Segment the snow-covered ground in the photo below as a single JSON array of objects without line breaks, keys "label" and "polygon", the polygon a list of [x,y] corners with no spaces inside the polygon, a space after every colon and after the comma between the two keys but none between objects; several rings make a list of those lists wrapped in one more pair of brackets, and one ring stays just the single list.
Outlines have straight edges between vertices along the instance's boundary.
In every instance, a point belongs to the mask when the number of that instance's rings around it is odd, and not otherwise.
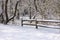
[{"label": "snow-covered ground", "polygon": [[35,27],[30,27],[32,26],[28,27],[30,26],[23,26],[23,27],[15,25],[6,25],[0,24],[0,40],[60,40],[60,36],[59,29],[56,29],[44,28],[35,29]]}]

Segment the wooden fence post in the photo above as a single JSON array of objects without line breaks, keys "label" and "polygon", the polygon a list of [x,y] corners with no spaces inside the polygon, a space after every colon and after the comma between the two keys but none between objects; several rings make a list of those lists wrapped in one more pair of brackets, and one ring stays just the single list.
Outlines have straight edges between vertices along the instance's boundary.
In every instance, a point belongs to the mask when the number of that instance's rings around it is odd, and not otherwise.
[{"label": "wooden fence post", "polygon": [[21,26],[23,26],[23,19],[21,17]]},{"label": "wooden fence post", "polygon": [[37,20],[35,21],[36,29],[38,29],[37,23],[39,22]]}]

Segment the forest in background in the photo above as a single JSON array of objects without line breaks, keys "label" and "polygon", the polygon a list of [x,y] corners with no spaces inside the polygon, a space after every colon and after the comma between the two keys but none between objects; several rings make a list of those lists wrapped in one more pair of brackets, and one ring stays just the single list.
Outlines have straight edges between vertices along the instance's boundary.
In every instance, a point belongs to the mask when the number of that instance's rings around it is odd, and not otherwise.
[{"label": "forest in background", "polygon": [[0,22],[3,23],[7,24],[9,21],[13,20],[13,21],[18,18],[18,20],[20,16],[26,16],[27,14],[28,18],[29,16],[31,20],[31,18],[34,19],[41,19],[54,20],[60,20],[60,0],[0,0]]}]

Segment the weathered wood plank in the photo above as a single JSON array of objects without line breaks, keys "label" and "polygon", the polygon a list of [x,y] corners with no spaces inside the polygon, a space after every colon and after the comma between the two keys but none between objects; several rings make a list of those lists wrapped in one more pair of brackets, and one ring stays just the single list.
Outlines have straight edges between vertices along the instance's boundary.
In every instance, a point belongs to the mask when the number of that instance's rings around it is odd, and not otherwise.
[{"label": "weathered wood plank", "polygon": [[55,22],[60,23],[60,20],[39,20],[37,19],[38,22],[54,22],[57,23]]},{"label": "weathered wood plank", "polygon": [[[45,24],[44,26],[43,24],[39,24],[38,22],[53,22],[53,23],[60,23],[60,20],[36,20],[36,19],[22,19],[22,27],[23,25],[32,25],[32,26],[36,26],[36,29],[38,29],[38,25],[39,27],[45,27],[45,28],[54,28],[54,29],[60,29],[60,27],[56,27],[55,25],[54,27],[50,27],[51,25],[47,25]],[[29,22],[31,21],[34,22],[34,23],[24,23],[24,21],[29,21]],[[34,23],[36,23],[34,24]],[[55,28],[56,27],[56,28]]]},{"label": "weathered wood plank", "polygon": [[29,24],[23,23],[23,25],[30,25],[35,26],[35,24]]}]

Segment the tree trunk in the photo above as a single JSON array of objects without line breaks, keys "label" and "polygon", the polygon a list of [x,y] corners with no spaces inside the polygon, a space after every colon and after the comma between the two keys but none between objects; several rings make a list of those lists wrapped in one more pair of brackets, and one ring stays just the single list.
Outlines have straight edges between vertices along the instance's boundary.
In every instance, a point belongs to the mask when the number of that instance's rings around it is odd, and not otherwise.
[{"label": "tree trunk", "polygon": [[15,11],[13,17],[12,16],[9,20],[8,16],[7,9],[8,0],[6,0],[5,5],[5,10],[6,20],[5,24],[6,24],[13,19],[14,19],[14,18],[16,15],[17,7],[19,2],[18,0],[15,6]]},{"label": "tree trunk", "polygon": [[2,19],[1,23],[5,22],[4,21],[4,14],[3,16],[4,10],[4,4],[3,0],[2,1],[2,14],[1,12]]},{"label": "tree trunk", "polygon": [[8,18],[7,8],[8,0],[6,0],[5,3],[5,13],[6,19],[5,24],[7,24]]}]

